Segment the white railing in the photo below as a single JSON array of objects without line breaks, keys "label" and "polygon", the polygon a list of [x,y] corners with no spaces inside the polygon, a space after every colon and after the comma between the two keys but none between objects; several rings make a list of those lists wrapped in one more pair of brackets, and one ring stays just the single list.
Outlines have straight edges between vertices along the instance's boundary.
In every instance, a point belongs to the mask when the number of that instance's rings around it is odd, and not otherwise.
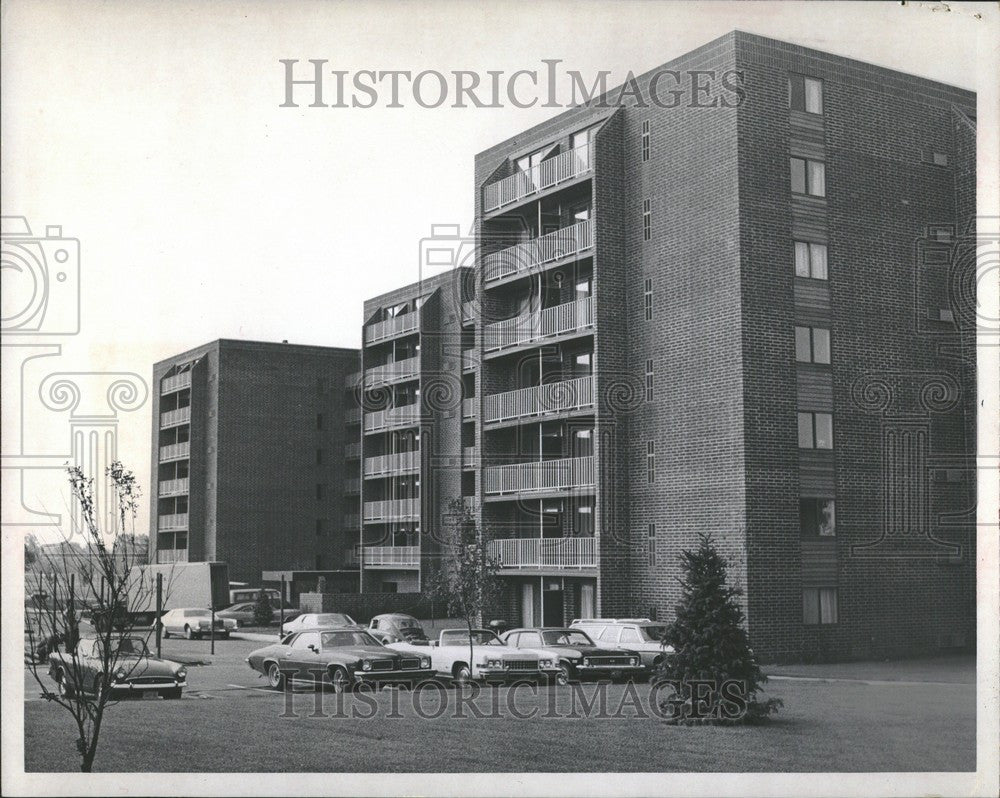
[{"label": "white railing", "polygon": [[476,417],[477,406],[477,402],[476,398],[468,398],[462,400],[462,415],[463,419],[470,419]]},{"label": "white railing", "polygon": [[179,514],[162,515],[158,517],[157,529],[161,531],[180,530],[184,530],[188,528],[188,513],[181,513]]},{"label": "white railing", "polygon": [[420,367],[420,355],[374,367],[365,371],[365,387],[370,388],[380,384],[410,379],[419,375]]},{"label": "white railing", "polygon": [[344,446],[345,458],[350,459],[359,458],[361,454],[361,443],[350,443]]},{"label": "white railing", "polygon": [[189,422],[191,415],[191,408],[189,406],[161,413],[161,428],[164,428]]},{"label": "white railing", "polygon": [[490,541],[488,547],[490,556],[499,561],[502,568],[596,568],[596,554],[595,537],[580,537],[578,538],[551,538],[505,539]]},{"label": "white railing", "polygon": [[576,410],[592,407],[594,403],[594,376],[586,376],[568,380],[529,387],[492,395],[485,397],[484,423],[500,422],[515,419]]},{"label": "white railing", "polygon": [[462,303],[461,309],[462,323],[475,321],[476,312],[475,309],[475,303],[472,301],[467,301]]},{"label": "white railing", "polygon": [[188,553],[187,549],[158,549],[156,552],[156,562],[159,564],[166,564],[180,562],[188,562]]},{"label": "white railing", "polygon": [[484,280],[486,283],[531,270],[551,262],[576,255],[594,246],[594,220],[586,220],[529,241],[486,255],[483,259]]},{"label": "white railing", "polygon": [[411,426],[419,424],[420,418],[420,407],[416,404],[366,413],[364,417],[364,432],[375,432],[393,428]]},{"label": "white railing", "polygon": [[589,487],[594,486],[594,456],[539,461],[489,467],[484,470],[484,492],[488,494],[500,494],[534,492]]},{"label": "white railing", "polygon": [[360,492],[361,486],[361,479],[356,477],[350,477],[345,479],[345,492],[348,494],[356,494]]},{"label": "white railing", "polygon": [[159,486],[159,496],[163,497],[188,494],[189,490],[189,478],[180,478],[176,479],[160,481]]},{"label": "white railing", "polygon": [[478,459],[478,450],[476,446],[463,447],[462,458],[462,468],[473,468],[477,465]]},{"label": "white railing", "polygon": [[362,554],[364,566],[376,567],[377,566],[414,567],[420,565],[420,546],[364,546]]},{"label": "white railing", "polygon": [[365,458],[364,466],[365,477],[419,470],[420,454],[419,450],[389,454]]},{"label": "white railing", "polygon": [[160,447],[160,461],[162,462],[171,460],[187,458],[190,454],[190,442],[183,442]]},{"label": "white railing", "polygon": [[161,394],[165,394],[191,386],[191,371],[164,378],[161,383]]},{"label": "white railing", "polygon": [[493,351],[523,344],[550,337],[576,332],[593,326],[594,320],[593,305],[594,297],[586,298],[544,309],[537,312],[500,321],[486,326],[484,333],[484,347],[486,351]]},{"label": "white railing", "polygon": [[360,526],[360,514],[356,513],[346,513],[343,517],[343,522],[345,529],[352,530],[357,530]]},{"label": "white railing", "polygon": [[388,339],[392,337],[417,330],[420,322],[420,312],[415,311],[368,325],[364,331],[364,343],[369,344]]},{"label": "white railing", "polygon": [[478,352],[474,349],[467,349],[461,351],[461,366],[463,370],[473,370],[477,368],[479,363]]},{"label": "white railing", "polygon": [[411,498],[409,499],[395,499],[364,502],[363,521],[396,521],[419,520],[420,506],[419,499]]},{"label": "white railing", "polygon": [[563,152],[524,171],[520,171],[497,182],[487,185],[484,189],[484,211],[489,212],[585,174],[592,169],[592,144],[588,144]]}]

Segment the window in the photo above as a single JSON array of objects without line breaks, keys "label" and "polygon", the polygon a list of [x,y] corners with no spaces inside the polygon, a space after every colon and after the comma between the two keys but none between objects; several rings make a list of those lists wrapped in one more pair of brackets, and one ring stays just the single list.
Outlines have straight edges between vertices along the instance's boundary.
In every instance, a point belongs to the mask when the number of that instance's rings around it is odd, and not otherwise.
[{"label": "window", "polygon": [[316,483],[315,490],[317,500],[323,500],[325,491],[325,486],[321,483]]},{"label": "window", "polygon": [[830,351],[830,330],[823,328],[814,328],[795,326],[796,361],[805,363],[830,364],[831,360]]},{"label": "window", "polygon": [[791,177],[791,189],[793,193],[821,197],[825,196],[825,165],[822,161],[792,157],[790,161]]},{"label": "window", "polygon": [[318,632],[305,632],[296,637],[292,643],[291,648],[297,650],[305,650],[312,646],[318,649],[320,646],[320,637]]},{"label": "window", "polygon": [[789,82],[789,97],[791,109],[816,114],[823,114],[823,82],[817,79],[791,74]]},{"label": "window", "polygon": [[648,482],[651,484],[655,482],[655,465],[654,460],[655,456],[654,447],[654,441],[647,441],[647,454],[646,461]]},{"label": "window", "polygon": [[599,636],[598,639],[605,642],[617,642],[620,629],[620,627],[610,626],[606,626]]},{"label": "window", "polygon": [[383,581],[381,584],[381,592],[386,593],[398,593],[398,582],[390,581]]},{"label": "window", "polygon": [[649,160],[650,156],[650,124],[649,120],[645,120],[642,124],[641,146],[642,152],[642,161],[645,162]]},{"label": "window", "polygon": [[833,498],[822,498],[802,497],[800,501],[800,530],[803,537],[832,537],[836,536],[835,513],[835,503]]},{"label": "window", "polygon": [[645,320],[649,322],[652,318],[653,312],[652,278],[646,278],[644,284],[644,306]]},{"label": "window", "polygon": [[648,562],[649,566],[656,566],[656,530],[655,523],[650,523],[648,526]]},{"label": "window", "polygon": [[324,421],[324,417],[322,413],[318,413],[316,416],[316,430],[323,430]]},{"label": "window", "polygon": [[837,588],[831,587],[805,588],[803,592],[803,620],[805,624],[812,625],[837,624],[837,607],[838,593]]},{"label": "window", "polygon": [[643,240],[648,241],[651,239],[651,200],[647,199],[643,199]]},{"label": "window", "polygon": [[653,359],[646,359],[645,382],[645,397],[647,402],[653,399]]},{"label": "window", "polygon": [[640,638],[638,630],[632,627],[627,627],[622,630],[620,641],[622,643],[636,643],[640,642]]},{"label": "window", "polygon": [[324,450],[321,448],[316,448],[316,465],[320,466],[323,465],[324,457]]},{"label": "window", "polygon": [[795,274],[798,277],[827,280],[828,276],[827,259],[827,248],[825,244],[809,242],[794,241],[794,250]]},{"label": "window", "polygon": [[816,449],[833,449],[832,414],[823,412],[798,412],[798,428],[799,448]]}]

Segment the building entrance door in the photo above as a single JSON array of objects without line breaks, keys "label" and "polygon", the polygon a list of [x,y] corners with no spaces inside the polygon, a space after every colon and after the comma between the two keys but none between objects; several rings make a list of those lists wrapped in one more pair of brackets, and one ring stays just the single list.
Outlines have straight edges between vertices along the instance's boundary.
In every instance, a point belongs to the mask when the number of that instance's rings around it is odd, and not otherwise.
[{"label": "building entrance door", "polygon": [[543,597],[543,612],[542,625],[560,627],[564,625],[564,593],[560,582],[546,582]]}]

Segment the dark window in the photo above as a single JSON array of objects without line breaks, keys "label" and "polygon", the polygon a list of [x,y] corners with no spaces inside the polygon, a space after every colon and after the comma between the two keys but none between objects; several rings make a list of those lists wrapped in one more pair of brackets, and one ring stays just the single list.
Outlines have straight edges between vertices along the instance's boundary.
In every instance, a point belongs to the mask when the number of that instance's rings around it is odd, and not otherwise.
[{"label": "dark window", "polygon": [[789,97],[791,109],[817,114],[823,114],[823,82],[818,79],[797,75],[791,75],[789,82]]},{"label": "dark window", "polygon": [[833,449],[833,435],[832,414],[823,412],[798,412],[798,432],[799,448],[818,449]]},{"label": "dark window", "polygon": [[821,625],[836,624],[838,619],[837,605],[838,601],[838,590],[834,587],[824,587],[820,588],[803,588],[803,620],[806,625]]},{"label": "dark window", "polygon": [[381,584],[381,592],[386,593],[398,593],[398,582],[384,581]]},{"label": "dark window", "polygon": [[656,528],[655,523],[650,523],[648,526],[648,562],[650,566],[656,566]]},{"label": "dark window", "polygon": [[835,512],[835,501],[831,498],[824,498],[802,497],[800,501],[800,530],[803,537],[832,537],[836,535]]},{"label": "dark window", "polygon": [[795,277],[827,280],[828,276],[828,256],[826,244],[808,242],[794,241],[794,251]]},{"label": "dark window", "polygon": [[653,359],[646,359],[645,384],[645,395],[646,401],[652,401],[653,397]]},{"label": "dark window", "polygon": [[653,311],[652,278],[646,278],[644,285],[644,304],[645,320],[649,321],[652,319]]},{"label": "dark window", "polygon": [[821,197],[825,196],[825,165],[822,161],[792,157],[790,161],[791,179],[791,189],[793,193]]},{"label": "dark window", "polygon": [[324,450],[321,448],[316,448],[316,465],[323,465],[324,459]]},{"label": "dark window", "polygon": [[831,360],[830,351],[830,331],[825,328],[814,328],[795,326],[796,361],[805,363],[830,364]]},{"label": "dark window", "polygon": [[642,161],[645,162],[649,160],[650,156],[650,123],[648,119],[642,122],[642,134],[641,138],[642,156]]},{"label": "dark window", "polygon": [[316,500],[323,500],[325,493],[325,486],[321,483],[316,483],[315,489],[316,495]]},{"label": "dark window", "polygon": [[323,430],[324,421],[324,417],[322,413],[318,413],[316,416],[316,426],[317,430]]},{"label": "dark window", "polygon": [[647,470],[647,478],[649,483],[651,484],[655,482],[655,448],[654,441],[647,441],[647,456],[646,460]]},{"label": "dark window", "polygon": [[646,242],[651,239],[651,200],[647,199],[643,199],[643,238]]}]

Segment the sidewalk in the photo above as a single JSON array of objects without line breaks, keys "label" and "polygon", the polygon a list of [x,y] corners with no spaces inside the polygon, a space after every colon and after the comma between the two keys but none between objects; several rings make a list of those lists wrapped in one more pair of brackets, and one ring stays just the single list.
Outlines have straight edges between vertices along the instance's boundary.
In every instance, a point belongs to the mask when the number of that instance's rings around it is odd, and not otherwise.
[{"label": "sidewalk", "polygon": [[960,654],[897,660],[763,666],[762,668],[768,677],[779,679],[811,679],[827,681],[855,681],[862,682],[962,684],[971,685],[976,684],[976,663],[974,654]]}]

